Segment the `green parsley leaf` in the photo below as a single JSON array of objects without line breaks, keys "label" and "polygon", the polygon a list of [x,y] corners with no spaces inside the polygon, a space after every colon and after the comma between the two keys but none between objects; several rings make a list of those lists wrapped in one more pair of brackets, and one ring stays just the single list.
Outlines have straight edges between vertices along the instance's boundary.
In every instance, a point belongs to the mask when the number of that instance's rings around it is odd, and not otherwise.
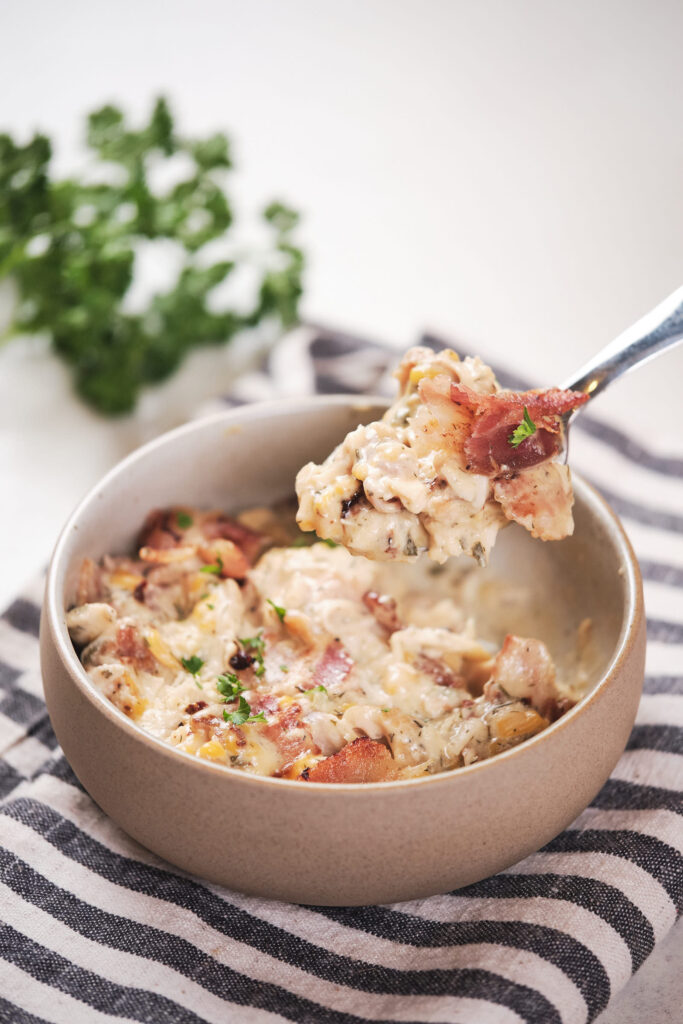
[{"label": "green parsley leaf", "polygon": [[234,673],[228,672],[219,676],[216,683],[216,687],[218,691],[223,697],[226,702],[234,700],[243,692],[244,688],[239,679]]},{"label": "green parsley leaf", "polygon": [[226,722],[229,722],[235,725],[241,725],[245,723],[250,715],[251,709],[249,704],[243,696],[240,696],[237,710],[233,712],[223,711],[223,717]]},{"label": "green parsley leaf", "polygon": [[537,428],[535,424],[531,419],[527,408],[525,405],[523,420],[515,429],[512,434],[508,437],[508,443],[513,447],[517,447],[526,439],[534,434]]},{"label": "green parsley leaf", "polygon": [[264,713],[262,711],[255,715],[251,715],[251,707],[244,697],[240,696],[237,710],[233,712],[223,711],[223,716],[224,720],[238,726],[258,721],[266,721]]},{"label": "green parsley leaf", "polygon": [[330,538],[321,538],[321,542],[325,544],[331,548],[335,548],[340,545],[336,542]]},{"label": "green parsley leaf", "polygon": [[255,657],[263,656],[265,648],[265,642],[261,633],[255,635],[257,636],[246,638],[239,638],[239,643],[244,647],[249,649]]},{"label": "green parsley leaf", "polygon": [[316,686],[305,691],[308,696],[312,696],[316,693],[323,693],[328,696],[328,692],[324,685],[321,684]]},{"label": "green parsley leaf", "polygon": [[198,674],[204,664],[204,660],[195,655],[189,658],[181,658],[181,662],[186,671],[194,675]]},{"label": "green parsley leaf", "polygon": [[179,527],[184,530],[187,529],[193,525],[193,518],[188,514],[183,512],[179,512],[176,517],[177,522]]},{"label": "green parsley leaf", "polygon": [[289,667],[284,664],[280,664],[280,669],[283,673],[287,674],[289,671]]},{"label": "green parsley leaf", "polygon": [[254,674],[260,678],[264,675],[265,671],[264,659],[265,641],[260,633],[254,637],[248,638],[240,638],[239,642],[245,650],[252,655],[255,660],[256,665],[253,669]]},{"label": "green parsley leaf", "polygon": [[287,610],[283,607],[276,604],[270,599],[266,599],[268,604],[274,609],[281,623],[284,623],[284,620],[287,613]]},{"label": "green parsley leaf", "polygon": [[[38,133],[24,145],[0,131],[0,279],[9,278],[19,297],[6,336],[47,334],[55,354],[67,364],[80,397],[98,411],[112,416],[132,411],[144,388],[170,377],[198,346],[229,342],[237,333],[275,319],[284,329],[296,323],[304,269],[304,254],[293,242],[299,216],[281,203],[271,203],[262,213],[268,235],[262,246],[244,252],[237,260],[218,260],[210,253],[212,241],[221,249],[232,245],[233,208],[224,187],[232,163],[229,140],[220,132],[196,140],[178,131],[168,103],[160,97],[141,126],[131,123],[121,110],[109,104],[91,113],[86,122],[87,173],[65,178],[51,165],[52,147],[49,138]],[[139,310],[128,309],[127,298],[138,282],[138,250],[155,244],[172,245],[178,256],[178,271],[161,290],[157,289]],[[246,309],[214,301],[214,290],[233,273],[244,269],[257,275],[254,299]],[[163,190],[152,187],[150,167],[162,176],[181,158],[183,179]]]},{"label": "green parsley leaf", "polygon": [[199,571],[203,573],[218,575],[222,574],[223,568],[223,561],[219,555],[216,563],[207,565],[201,567]]}]

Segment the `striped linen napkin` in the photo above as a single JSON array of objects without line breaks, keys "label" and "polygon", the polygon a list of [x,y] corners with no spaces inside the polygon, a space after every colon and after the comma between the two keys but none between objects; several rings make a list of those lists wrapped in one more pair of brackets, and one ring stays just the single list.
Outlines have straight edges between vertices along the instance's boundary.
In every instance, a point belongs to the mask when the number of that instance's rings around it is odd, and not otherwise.
[{"label": "striped linen napkin", "polygon": [[[454,892],[409,903],[367,908],[307,908],[243,896],[185,875],[140,847],[104,816],[79,785],[57,745],[43,703],[37,639],[42,581],[12,603],[0,622],[0,1022],[72,1024],[131,1021],[157,1024],[294,1021],[300,1024],[356,1024],[360,1022],[438,1022],[442,1024],[582,1024],[595,1018],[672,927],[683,899],[683,458],[662,458],[615,429],[583,413],[572,433],[572,463],[596,483],[622,517],[641,560],[650,617],[646,688],[628,748],[601,792],[573,825],[537,853],[493,878]],[[222,405],[304,392],[386,392],[395,352],[344,335],[302,328],[275,350],[262,372],[244,377]],[[525,386],[499,370],[503,384]]]}]

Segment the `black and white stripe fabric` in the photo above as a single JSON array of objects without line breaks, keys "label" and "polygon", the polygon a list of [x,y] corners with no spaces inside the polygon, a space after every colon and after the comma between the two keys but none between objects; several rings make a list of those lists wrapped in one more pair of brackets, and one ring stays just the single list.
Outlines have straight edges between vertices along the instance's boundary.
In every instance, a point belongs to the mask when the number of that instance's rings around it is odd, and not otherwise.
[{"label": "black and white stripe fabric", "polygon": [[[661,458],[617,430],[584,413],[572,434],[572,462],[595,480],[622,517],[642,561],[649,617],[649,642],[645,691],[630,744],[605,787],[573,825],[539,852],[497,876],[457,892],[394,906],[341,909],[308,908],[249,898],[186,876],[139,847],[100,812],[80,787],[56,744],[42,698],[37,639],[41,582],[17,599],[0,619],[0,1021],[15,1024],[103,1024],[111,1022],[339,1024],[433,1022],[440,1024],[583,1024],[594,1019],[672,927],[683,899],[683,458]],[[241,378],[227,403],[312,391],[386,391],[394,352],[343,335],[301,328],[276,348],[263,372]],[[504,384],[521,384],[500,372]]]}]

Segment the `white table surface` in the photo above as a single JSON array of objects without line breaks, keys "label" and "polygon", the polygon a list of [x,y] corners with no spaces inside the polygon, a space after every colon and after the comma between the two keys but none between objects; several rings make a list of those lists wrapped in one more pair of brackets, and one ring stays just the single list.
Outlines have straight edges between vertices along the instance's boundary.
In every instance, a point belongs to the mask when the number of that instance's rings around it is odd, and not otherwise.
[{"label": "white table surface", "polygon": [[[113,98],[141,117],[159,92],[168,94],[186,131],[199,133],[226,128],[236,142],[234,190],[240,210],[255,209],[276,194],[296,205],[306,215],[301,234],[310,259],[303,313],[309,318],[386,339],[401,349],[428,327],[511,365],[540,384],[557,384],[617,333],[683,282],[683,60],[683,5],[677,0],[578,0],[570,4],[544,0],[249,0],[94,3],[90,0],[5,0],[0,7],[0,128],[24,137],[38,127],[54,136],[60,169],[76,167],[84,112]],[[44,566],[61,524],[81,494],[129,449],[162,428],[183,420],[198,400],[229,384],[234,362],[224,353],[203,354],[160,394],[146,398],[139,415],[113,424],[87,411],[71,394],[67,374],[36,339],[0,349],[0,605]],[[599,402],[598,412],[639,433],[656,450],[681,452],[683,349],[623,380]],[[648,962],[599,1024],[659,1024],[680,1019],[683,984],[672,963],[683,952],[683,926]],[[0,295],[0,321],[8,302]]]}]

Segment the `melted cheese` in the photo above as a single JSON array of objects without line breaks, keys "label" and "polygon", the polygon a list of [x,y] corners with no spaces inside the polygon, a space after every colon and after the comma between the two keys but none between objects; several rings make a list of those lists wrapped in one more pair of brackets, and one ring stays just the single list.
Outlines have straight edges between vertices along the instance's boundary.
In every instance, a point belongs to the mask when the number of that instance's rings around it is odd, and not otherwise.
[{"label": "melted cheese", "polygon": [[[172,560],[164,567],[163,586],[174,594],[194,595],[188,608],[153,591],[151,607],[137,598],[116,558],[108,558],[101,576],[105,599],[70,610],[68,624],[93,684],[149,733],[199,758],[261,774],[293,778],[361,736],[388,745],[398,772],[408,776],[447,769],[491,755],[493,740],[500,749],[548,724],[529,711],[523,689],[512,699],[496,690],[481,695],[482,683],[491,673],[495,648],[477,637],[476,625],[461,610],[462,573],[447,570],[435,576],[423,565],[408,566],[353,557],[345,548],[316,543],[309,547],[275,547],[264,553],[242,583],[201,573],[195,558]],[[237,724],[225,718],[238,710],[237,699],[227,699],[219,688],[219,676],[240,681],[243,697],[260,719]],[[491,714],[503,705],[516,715],[490,729]],[[554,688],[552,663],[545,686]],[[254,657],[262,646],[263,669]],[[187,668],[201,664],[194,674]]]}]

